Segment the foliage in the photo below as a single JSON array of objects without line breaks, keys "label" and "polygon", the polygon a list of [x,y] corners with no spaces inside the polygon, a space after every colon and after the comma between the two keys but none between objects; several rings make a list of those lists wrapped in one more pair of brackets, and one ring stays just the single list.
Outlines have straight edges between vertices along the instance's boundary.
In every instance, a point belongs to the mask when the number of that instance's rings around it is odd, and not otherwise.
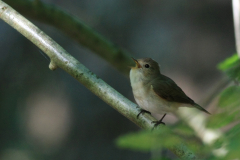
[{"label": "foliage", "polygon": [[227,159],[231,159],[238,158],[240,157],[239,147],[240,149],[240,125],[238,124],[235,126],[227,132],[226,131],[226,135],[225,135],[229,141],[227,145],[227,147],[229,151],[225,158]]},{"label": "foliage", "polygon": [[207,126],[209,127],[216,128],[220,128],[225,126],[235,121],[239,120],[239,111],[238,107],[240,106],[240,97],[239,99],[240,93],[240,86],[231,86],[223,91],[220,95],[218,106],[219,106],[218,111],[219,112],[211,116],[208,120]]},{"label": "foliage", "polygon": [[228,58],[224,61],[218,65],[218,69],[219,69],[227,74],[231,79],[235,80],[240,81],[240,62],[239,58],[237,54],[234,54],[234,55]]},{"label": "foliage", "polygon": [[[155,129],[151,131],[150,130],[146,130],[140,131],[136,133],[129,133],[120,137],[116,140],[116,144],[121,148],[129,149],[131,150],[145,152],[149,152],[153,150],[160,150],[164,148],[168,148],[176,145],[180,145],[184,140],[184,142],[190,150],[203,153],[207,153],[209,149],[208,147],[202,148],[203,144],[202,143],[199,139],[194,136],[194,131],[189,127],[181,123],[177,123],[179,124],[173,126],[167,127],[161,127],[161,125],[159,130],[155,130]],[[185,141],[187,138],[187,144]]]},{"label": "foliage", "polygon": [[[220,129],[227,126],[237,124],[225,132],[223,136],[215,141],[211,146],[207,146],[202,143],[195,135],[194,131],[189,127],[181,123],[177,123],[176,125],[168,127],[162,127],[158,130],[152,131],[142,131],[135,133],[130,133],[122,136],[117,139],[116,143],[119,147],[137,151],[141,151],[148,152],[154,149],[160,149],[179,144],[184,140],[188,147],[195,152],[201,155],[205,155],[204,157],[212,160],[219,159],[232,159],[240,157],[240,151],[239,153],[240,145],[240,125],[237,123],[240,119],[239,113],[240,99],[240,86],[236,85],[229,87],[225,89],[219,94],[219,98],[217,106],[216,112],[208,118],[206,123],[208,128],[216,129]],[[219,69],[224,72],[233,80],[240,80],[240,61],[236,53],[234,55],[224,61],[218,65]],[[216,149],[220,149],[224,147],[228,150],[227,154],[223,157],[216,157],[210,152]]]},{"label": "foliage", "polygon": [[134,150],[145,151],[150,151],[154,149],[160,149],[164,147],[170,147],[174,145],[180,144],[181,140],[180,136],[172,134],[168,128],[166,127],[165,127],[158,130],[152,131],[146,130],[135,133],[130,133],[118,138],[116,142],[119,147],[126,148]]}]

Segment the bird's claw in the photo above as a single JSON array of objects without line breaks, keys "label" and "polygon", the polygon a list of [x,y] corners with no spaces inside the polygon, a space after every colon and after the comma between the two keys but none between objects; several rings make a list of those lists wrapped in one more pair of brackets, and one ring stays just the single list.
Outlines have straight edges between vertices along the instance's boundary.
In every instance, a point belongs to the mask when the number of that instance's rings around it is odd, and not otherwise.
[{"label": "bird's claw", "polygon": [[140,111],[138,115],[137,116],[138,119],[141,113],[142,114],[146,113],[150,114],[152,113],[143,109],[140,109]]},{"label": "bird's claw", "polygon": [[158,121],[153,121],[150,123],[155,123],[153,129],[152,130],[157,127],[157,126],[161,124],[165,125],[164,121],[163,123],[162,121],[166,115],[165,113],[162,118]]},{"label": "bird's claw", "polygon": [[155,127],[156,127],[161,124],[166,125],[164,122],[160,121],[153,121],[150,123],[155,123],[154,126]]},{"label": "bird's claw", "polygon": [[156,127],[157,129],[157,126],[161,124],[165,125],[165,123],[161,121],[153,121],[150,123],[155,123],[153,129],[152,127],[152,132]]}]

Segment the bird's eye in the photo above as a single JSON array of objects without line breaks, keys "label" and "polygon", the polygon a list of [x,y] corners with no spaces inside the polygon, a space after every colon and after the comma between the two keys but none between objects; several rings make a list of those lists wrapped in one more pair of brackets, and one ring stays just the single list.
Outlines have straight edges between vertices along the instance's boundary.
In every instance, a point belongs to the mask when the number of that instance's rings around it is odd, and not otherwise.
[{"label": "bird's eye", "polygon": [[145,64],[145,68],[149,68],[150,67],[149,64]]}]

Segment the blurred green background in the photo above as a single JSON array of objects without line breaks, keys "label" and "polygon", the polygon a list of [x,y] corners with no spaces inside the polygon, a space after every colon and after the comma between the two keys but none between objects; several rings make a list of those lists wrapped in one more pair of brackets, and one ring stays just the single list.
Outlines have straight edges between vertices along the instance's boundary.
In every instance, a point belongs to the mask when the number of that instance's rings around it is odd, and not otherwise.
[{"label": "blurred green background", "polygon": [[[149,159],[150,154],[120,149],[115,145],[115,139],[124,134],[139,130],[139,128],[86,89],[73,78],[60,69],[53,72],[48,67],[49,63],[33,44],[4,22],[0,21],[0,109],[0,160],[36,160],[40,159],[53,160],[77,160],[82,159],[86,160],[99,159],[109,160],[113,159],[118,160],[124,159],[139,160]],[[132,52],[134,58],[151,57],[160,63],[162,73],[170,77],[193,99],[197,102],[204,98],[209,89],[221,79],[221,73],[215,68],[218,63],[235,52],[235,46],[233,28],[231,1],[227,0],[194,1],[188,0],[175,0],[171,1],[165,0],[103,0],[99,1],[95,0],[44,0],[44,2],[58,6],[77,17],[116,44]],[[130,85],[129,78],[123,75],[98,56],[75,42],[57,29],[34,20],[29,19],[36,25],[45,32],[82,63],[106,82],[130,100],[134,101]],[[175,122],[176,118],[168,116],[165,121],[167,125]]]}]

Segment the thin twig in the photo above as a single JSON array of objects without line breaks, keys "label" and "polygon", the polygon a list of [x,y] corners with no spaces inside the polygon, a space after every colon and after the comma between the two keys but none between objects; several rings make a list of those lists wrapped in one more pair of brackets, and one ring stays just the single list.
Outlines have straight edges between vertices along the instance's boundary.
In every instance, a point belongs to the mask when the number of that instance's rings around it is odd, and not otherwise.
[{"label": "thin twig", "polygon": [[[83,65],[68,53],[60,46],[48,36],[38,28],[30,22],[9,6],[0,0],[0,18],[10,25],[27,38],[48,55],[51,60],[49,67],[52,70],[59,68],[61,68],[71,75],[91,91],[96,95],[130,120],[136,124],[140,127],[146,129],[151,129],[153,126],[152,121],[155,120],[151,115],[146,114],[141,116],[137,120],[137,115],[139,111],[137,105],[132,102],[119,93],[111,87],[89,70]],[[179,158],[189,160],[196,159],[196,157],[184,144],[180,144],[182,145],[170,147],[169,149],[176,154]]]}]

